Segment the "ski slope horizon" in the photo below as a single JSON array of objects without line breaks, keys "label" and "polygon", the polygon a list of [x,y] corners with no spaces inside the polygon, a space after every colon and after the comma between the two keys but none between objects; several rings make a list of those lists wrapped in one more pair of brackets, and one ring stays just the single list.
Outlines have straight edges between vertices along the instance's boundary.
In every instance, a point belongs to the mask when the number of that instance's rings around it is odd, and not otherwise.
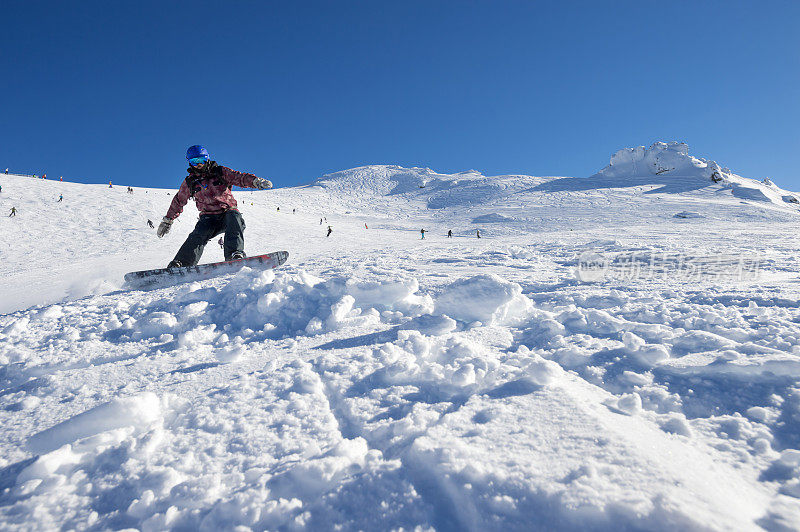
[{"label": "ski slope horizon", "polygon": [[[276,188],[264,195],[253,191],[237,191],[240,209],[247,217],[250,206],[259,215],[273,215],[270,209],[298,208],[303,216],[331,215],[335,227],[339,223],[360,229],[364,223],[375,229],[401,229],[415,234],[427,224],[445,224],[458,237],[470,237],[480,228],[484,237],[530,234],[572,228],[575,224],[610,225],[640,224],[643,210],[656,221],[674,218],[680,212],[699,219],[722,220],[772,219],[777,222],[792,221],[800,208],[800,194],[779,188],[774,183],[741,177],[713,161],[689,156],[687,144],[655,142],[651,147],[624,148],[612,156],[611,163],[591,177],[539,177],[520,175],[485,176],[474,170],[444,175],[427,168],[408,168],[392,165],[369,165],[328,174],[303,186]],[[27,234],[22,240],[31,244],[23,258],[25,265],[7,261],[0,270],[19,291],[0,301],[0,312],[7,312],[28,306],[53,301],[53,293],[78,296],[121,287],[121,277],[128,271],[166,266],[184,237],[193,228],[194,206],[188,204],[173,233],[184,236],[152,241],[143,228],[148,218],[157,225],[182,179],[177,176],[174,189],[137,188],[135,195],[123,195],[126,185],[84,184],[43,180],[22,176],[24,183],[16,189],[21,192],[33,187],[31,198],[21,195],[15,204],[14,188],[7,185],[0,201],[5,214],[15,205],[24,220],[28,205],[49,209],[45,196],[66,193],[59,219],[45,228],[43,237],[61,248],[56,252],[57,264],[35,262],[34,239]],[[124,232],[135,233],[137,261],[129,262],[131,240],[114,262],[103,260],[101,252],[106,245],[81,241],[81,229],[91,227],[90,235],[112,231],[114,239],[125,238]],[[54,279],[50,272],[69,260],[92,264],[95,258],[104,264],[94,276],[69,276],[69,284]],[[85,197],[113,202],[114,220],[92,219],[86,212]],[[41,297],[35,288],[13,277],[18,270],[39,269],[39,278],[50,283]],[[222,260],[215,246],[209,245],[202,261]],[[251,238],[245,240],[250,255],[268,250],[253,247]],[[708,183],[712,172],[720,173],[721,183]],[[616,203],[622,209],[609,218],[607,210]],[[7,184],[21,176],[0,176]]]},{"label": "ski slope horizon", "polygon": [[[163,240],[145,222],[159,223],[176,189],[127,189],[1,175],[2,253],[0,297],[0,527],[163,530],[300,529],[572,530],[577,529],[800,530],[800,246],[794,237],[800,221],[800,194],[737,174],[713,161],[692,156],[684,143],[659,143],[620,150],[593,177],[484,176],[474,171],[443,175],[427,168],[371,165],[328,174],[303,186],[234,193],[247,225],[244,248],[250,255],[287,249],[289,262],[276,271],[250,270],[193,282],[168,282],[143,291],[122,285],[123,273],[166,265],[194,225],[195,209],[190,204]],[[221,261],[222,249],[212,240],[201,262]]]}]

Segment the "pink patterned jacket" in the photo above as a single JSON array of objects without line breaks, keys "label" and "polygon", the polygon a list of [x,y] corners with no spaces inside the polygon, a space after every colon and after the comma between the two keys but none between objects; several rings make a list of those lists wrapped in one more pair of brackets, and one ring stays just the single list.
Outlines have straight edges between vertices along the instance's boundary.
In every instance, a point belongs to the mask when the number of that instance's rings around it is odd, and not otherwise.
[{"label": "pink patterned jacket", "polygon": [[245,188],[253,188],[253,182],[256,176],[252,174],[236,171],[218,164],[214,161],[210,161],[202,171],[192,168],[187,169],[189,174],[180,187],[178,192],[174,197],[166,215],[170,219],[174,220],[181,214],[190,197],[194,197],[197,207],[201,214],[219,214],[231,209],[237,209],[237,203],[232,194],[231,188],[233,185]]}]

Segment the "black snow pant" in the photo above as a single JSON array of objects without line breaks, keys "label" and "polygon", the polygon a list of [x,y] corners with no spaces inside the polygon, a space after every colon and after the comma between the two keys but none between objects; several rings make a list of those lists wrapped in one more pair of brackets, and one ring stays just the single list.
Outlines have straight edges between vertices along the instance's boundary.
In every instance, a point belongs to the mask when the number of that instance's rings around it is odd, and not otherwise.
[{"label": "black snow pant", "polygon": [[243,233],[246,226],[241,213],[236,210],[229,210],[219,214],[201,214],[195,227],[179,250],[174,259],[184,266],[193,266],[198,264],[202,255],[205,245],[214,237],[224,232],[224,254],[225,260],[230,260],[234,252],[244,252],[244,240]]}]

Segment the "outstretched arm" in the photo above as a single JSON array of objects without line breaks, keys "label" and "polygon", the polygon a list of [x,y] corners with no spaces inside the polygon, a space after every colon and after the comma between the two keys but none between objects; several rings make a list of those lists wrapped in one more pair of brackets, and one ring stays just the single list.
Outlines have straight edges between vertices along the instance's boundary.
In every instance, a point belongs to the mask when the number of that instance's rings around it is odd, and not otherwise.
[{"label": "outstretched arm", "polygon": [[224,174],[226,181],[232,185],[235,185],[244,188],[269,189],[272,188],[272,183],[268,180],[258,177],[253,174],[238,171],[225,167],[223,167]]}]

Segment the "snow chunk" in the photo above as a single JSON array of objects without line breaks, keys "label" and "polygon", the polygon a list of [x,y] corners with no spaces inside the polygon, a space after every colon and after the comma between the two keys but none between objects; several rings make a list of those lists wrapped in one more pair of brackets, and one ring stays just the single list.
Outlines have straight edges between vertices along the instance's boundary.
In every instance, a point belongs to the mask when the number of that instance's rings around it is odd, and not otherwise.
[{"label": "snow chunk", "polygon": [[17,483],[21,485],[35,479],[42,480],[47,478],[61,469],[71,465],[79,463],[81,459],[81,454],[76,452],[69,446],[65,445],[39,457],[31,464],[23,470],[22,470],[17,478]]},{"label": "snow chunk", "polygon": [[31,319],[27,317],[20,317],[4,328],[3,333],[4,334],[11,337],[19,335],[24,331],[25,331]]},{"label": "snow chunk", "polygon": [[682,436],[691,437],[692,433],[691,429],[684,415],[674,414],[665,420],[659,423],[662,430],[668,433],[677,434]]},{"label": "snow chunk", "polygon": [[432,302],[429,296],[421,296],[416,294],[419,288],[417,279],[383,282],[360,282],[351,278],[346,283],[346,290],[354,299],[354,304],[361,308],[374,308],[378,310],[394,309],[409,313],[417,314],[431,310]]},{"label": "snow chunk", "polygon": [[172,331],[175,326],[178,322],[177,318],[173,315],[167,312],[155,312],[137,321],[136,324],[136,330],[133,335],[134,339],[139,339],[154,338]]},{"label": "snow chunk", "polygon": [[215,353],[216,359],[223,363],[231,363],[236,361],[240,359],[245,352],[245,348],[241,345],[234,345],[230,346],[225,346],[219,349]]},{"label": "snow chunk", "polygon": [[666,346],[659,344],[649,344],[644,346],[634,353],[634,356],[644,365],[648,367],[652,367],[665,360],[670,358],[670,352]]},{"label": "snow chunk", "polygon": [[467,322],[480,321],[486,325],[511,323],[525,317],[533,306],[530,300],[522,295],[522,289],[519,284],[506,281],[494,274],[484,274],[457,281],[448,286],[436,301],[436,312],[445,314],[457,320]]},{"label": "snow chunk", "polygon": [[28,447],[32,452],[40,454],[48,453],[65,445],[87,437],[111,430],[131,426],[139,428],[145,428],[161,422],[162,418],[162,407],[158,396],[151,392],[147,392],[134,396],[118,399],[102,404],[31,436],[28,441]]},{"label": "snow chunk", "polygon": [[423,334],[435,336],[446,334],[456,329],[457,325],[456,321],[447,316],[441,315],[422,315],[403,325],[402,329],[411,329],[416,330]]},{"label": "snow chunk", "polygon": [[56,320],[64,316],[63,308],[59,305],[53,305],[41,310],[37,315],[36,313],[35,319],[44,321],[51,320]]},{"label": "snow chunk", "polygon": [[604,401],[604,404],[612,410],[622,414],[631,415],[636,415],[642,411],[642,401],[641,396],[637,393],[633,393],[629,394],[624,394],[618,398],[614,398]]},{"label": "snow chunk", "polygon": [[330,489],[338,483],[345,475],[355,473],[364,466],[369,450],[366,441],[360,437],[350,440],[344,439],[322,457],[301,462],[285,473],[277,475],[268,481],[268,487],[278,495],[285,498],[294,497],[305,499],[310,499]]},{"label": "snow chunk", "polygon": [[635,352],[645,345],[645,341],[641,338],[635,334],[627,331],[622,334],[622,340],[625,348]]},{"label": "snow chunk", "polygon": [[673,348],[677,350],[690,353],[727,349],[732,347],[736,344],[732,341],[719,335],[710,332],[699,330],[692,330],[682,334],[673,341]]}]

